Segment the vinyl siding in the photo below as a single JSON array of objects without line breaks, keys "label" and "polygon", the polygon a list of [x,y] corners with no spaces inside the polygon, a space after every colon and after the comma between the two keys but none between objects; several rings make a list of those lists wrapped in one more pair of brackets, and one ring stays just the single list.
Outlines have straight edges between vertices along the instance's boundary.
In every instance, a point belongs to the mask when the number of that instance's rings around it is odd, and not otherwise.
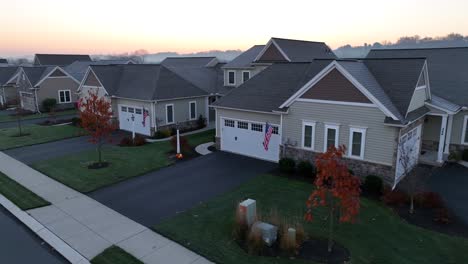
[{"label": "vinyl siding", "polygon": [[[424,124],[423,136],[423,140],[427,140],[434,141],[438,142],[440,138],[440,133],[442,117],[438,116],[430,116],[430,115],[425,118],[428,120]],[[464,115],[468,115],[468,111],[462,111],[453,116],[452,133],[450,143],[458,145],[462,144],[461,141],[463,133],[463,129]]]},{"label": "vinyl siding", "polygon": [[280,125],[281,119],[279,115],[270,114],[264,113],[246,112],[248,111],[232,110],[216,108],[216,136],[219,137],[220,135],[219,130],[220,132],[220,126],[221,122],[220,119],[221,117],[242,120],[255,121],[264,123],[268,122],[272,124]]},{"label": "vinyl siding", "polygon": [[[68,77],[64,77],[66,78],[60,77],[62,78],[48,78],[43,81],[37,91],[38,103],[39,107],[42,108],[42,101],[48,98],[53,98],[57,100],[57,108],[70,108],[74,107],[74,103],[78,100],[77,90],[80,85]],[[63,104],[59,103],[59,90],[70,90],[71,96],[71,102]]]},{"label": "vinyl siding", "polygon": [[[255,66],[254,68],[234,69],[224,69],[224,85],[227,86],[234,86],[236,87],[242,84],[243,83],[242,78],[242,72],[245,71],[250,71],[250,78],[252,78],[257,74],[266,68],[268,66]],[[228,71],[234,71],[235,73],[235,78],[236,82],[235,85],[229,85],[228,82]]]},{"label": "vinyl siding", "polygon": [[163,126],[167,125],[166,114],[166,104],[174,104],[174,123],[180,123],[190,121],[189,110],[189,102],[196,101],[197,112],[196,119],[201,115],[206,118],[206,97],[200,97],[196,98],[192,98],[175,100],[159,101],[156,104],[156,114],[158,126]]},{"label": "vinyl siding", "polygon": [[364,154],[364,160],[393,166],[394,162],[394,155],[396,148],[396,139],[398,136],[398,128],[386,126],[384,124],[385,115],[377,108],[371,107],[349,106],[317,103],[305,102],[296,102],[291,105],[288,114],[283,116],[283,141],[299,148],[302,148],[302,121],[316,121],[315,142],[314,152],[323,152],[324,148],[324,135],[325,123],[330,123],[339,124],[339,145],[349,146],[349,136],[350,126],[367,127]]},{"label": "vinyl siding", "polygon": [[461,143],[463,132],[463,127],[464,117],[467,116],[468,116],[468,111],[461,111],[461,112],[455,115],[454,115],[452,131],[451,143],[454,144],[463,144]]},{"label": "vinyl siding", "polygon": [[422,89],[415,90],[415,91],[411,100],[408,108],[408,112],[410,112],[419,108],[425,105],[425,102],[427,98],[426,88]]}]

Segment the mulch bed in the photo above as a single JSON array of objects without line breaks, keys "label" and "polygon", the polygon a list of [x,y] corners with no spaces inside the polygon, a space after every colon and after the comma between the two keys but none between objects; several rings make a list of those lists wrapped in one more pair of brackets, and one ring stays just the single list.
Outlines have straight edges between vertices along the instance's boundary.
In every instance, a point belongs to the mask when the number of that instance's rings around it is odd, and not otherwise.
[{"label": "mulch bed", "polygon": [[288,174],[290,173],[284,173],[279,170],[279,168],[276,168],[270,172],[272,174],[277,176],[282,177],[293,180],[296,180],[309,183],[314,184],[315,178],[316,177],[305,176],[298,173],[294,173]]},{"label": "mulch bed", "polygon": [[106,168],[110,166],[110,163],[108,162],[100,162],[102,163],[97,162],[89,165],[88,164],[88,169],[99,169]]},{"label": "mulch bed", "polygon": [[62,124],[69,123],[73,122],[72,121],[72,119],[58,119],[54,121],[50,120],[48,120],[38,123],[39,125],[44,126],[50,126]]}]

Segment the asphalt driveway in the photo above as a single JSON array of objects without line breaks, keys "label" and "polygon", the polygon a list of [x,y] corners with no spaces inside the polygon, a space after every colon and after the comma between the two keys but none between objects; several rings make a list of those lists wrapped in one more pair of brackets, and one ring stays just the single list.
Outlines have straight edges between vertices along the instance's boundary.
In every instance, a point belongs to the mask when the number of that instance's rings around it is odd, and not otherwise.
[{"label": "asphalt driveway", "polygon": [[431,177],[429,181],[429,185],[432,190],[438,192],[444,199],[447,204],[452,210],[456,214],[468,225],[468,168],[462,166],[457,164],[449,164],[444,167],[437,169]]},{"label": "asphalt driveway", "polygon": [[43,243],[41,239],[34,235],[27,227],[22,224],[0,205],[0,263],[10,264],[19,264],[42,263],[52,264],[59,263],[70,263],[56,252],[51,249],[48,245]]},{"label": "asphalt driveway", "polygon": [[91,197],[124,215],[140,223],[149,227],[177,214],[193,207],[201,202],[205,202],[215,197],[231,190],[257,175],[273,170],[277,165],[273,163],[224,152],[216,152],[211,154],[182,162],[172,166],[102,189],[90,194]]}]

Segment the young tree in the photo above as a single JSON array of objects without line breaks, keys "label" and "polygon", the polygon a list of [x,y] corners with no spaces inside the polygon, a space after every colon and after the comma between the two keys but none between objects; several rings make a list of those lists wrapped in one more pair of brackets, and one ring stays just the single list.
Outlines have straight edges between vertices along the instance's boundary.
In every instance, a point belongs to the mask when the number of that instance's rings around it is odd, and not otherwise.
[{"label": "young tree", "polygon": [[333,246],[334,228],[334,224],[337,211],[339,214],[339,222],[353,222],[359,212],[360,206],[360,180],[351,174],[342,158],[345,152],[345,146],[340,146],[338,149],[334,147],[330,147],[327,152],[321,154],[316,157],[316,166],[317,174],[315,182],[316,189],[310,195],[306,203],[307,207],[307,212],[305,216],[306,221],[313,221],[312,210],[313,207],[323,206],[328,207],[329,230],[328,247],[328,252],[332,251]]},{"label": "young tree", "polygon": [[112,133],[117,128],[112,118],[111,102],[103,97],[99,97],[96,91],[89,90],[88,95],[84,98],[80,99],[79,104],[79,108],[82,127],[88,132],[90,133],[91,137],[90,142],[97,145],[98,159],[98,165],[102,165],[102,156],[101,152],[102,146],[106,140],[110,141],[110,137]]}]

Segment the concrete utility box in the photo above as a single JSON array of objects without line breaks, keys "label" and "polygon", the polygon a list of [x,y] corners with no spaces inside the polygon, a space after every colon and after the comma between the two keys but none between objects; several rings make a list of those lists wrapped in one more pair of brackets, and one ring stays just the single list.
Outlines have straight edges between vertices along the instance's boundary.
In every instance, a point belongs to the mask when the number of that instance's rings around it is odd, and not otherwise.
[{"label": "concrete utility box", "polygon": [[277,234],[278,228],[268,223],[258,221],[251,227],[255,230],[259,230],[261,232],[263,240],[268,246],[271,246],[277,239]]},{"label": "concrete utility box", "polygon": [[239,209],[241,212],[241,213],[245,218],[247,225],[250,227],[256,220],[257,215],[256,214],[256,201],[252,199],[247,199],[239,204]]}]

